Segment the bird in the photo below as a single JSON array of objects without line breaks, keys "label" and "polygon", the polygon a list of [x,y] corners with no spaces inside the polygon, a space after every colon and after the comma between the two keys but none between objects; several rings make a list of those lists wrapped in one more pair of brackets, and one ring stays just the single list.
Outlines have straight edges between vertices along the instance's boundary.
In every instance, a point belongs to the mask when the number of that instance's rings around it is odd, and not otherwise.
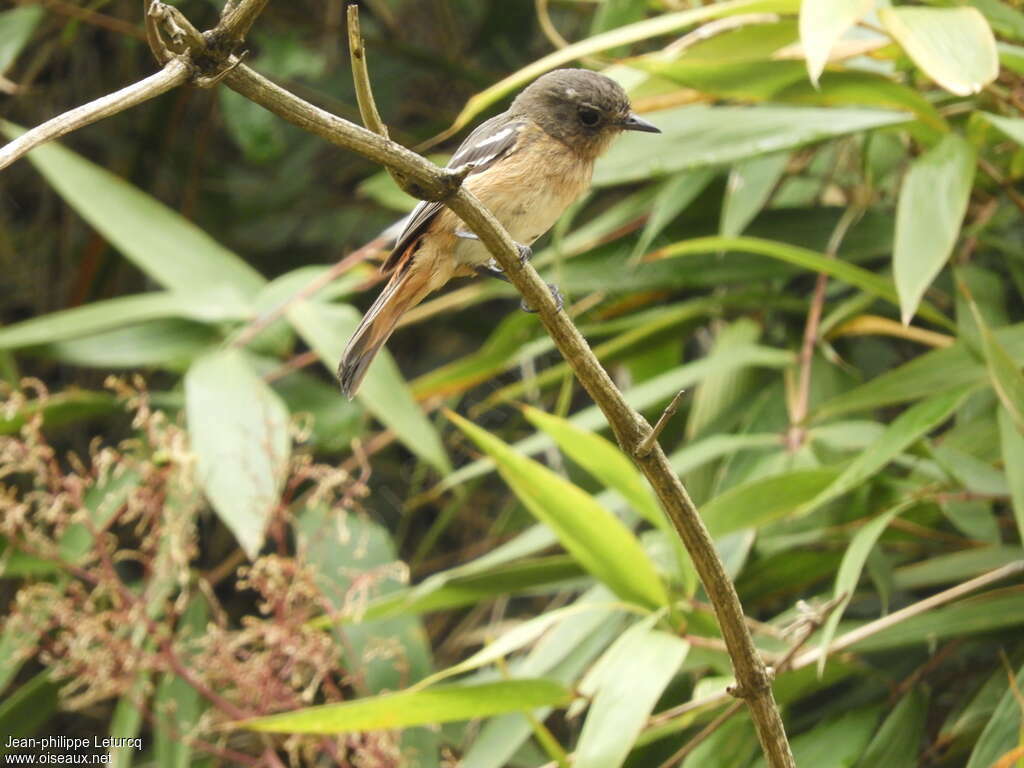
[{"label": "bird", "polygon": [[[567,68],[547,72],[520,92],[506,111],[485,121],[466,138],[446,165],[455,172],[465,172],[464,187],[489,209],[515,241],[523,259],[529,258],[531,245],[551,227],[569,205],[589,188],[594,162],[623,131],[662,132],[654,125],[636,115],[623,88],[609,77],[593,71]],[[374,357],[393,332],[401,316],[454,277],[481,275],[508,280],[482,242],[441,202],[422,201],[413,210],[380,270],[391,277],[362,319],[343,352],[337,373],[343,393],[351,400],[357,392]],[[552,287],[555,300],[561,307],[561,295]]]}]

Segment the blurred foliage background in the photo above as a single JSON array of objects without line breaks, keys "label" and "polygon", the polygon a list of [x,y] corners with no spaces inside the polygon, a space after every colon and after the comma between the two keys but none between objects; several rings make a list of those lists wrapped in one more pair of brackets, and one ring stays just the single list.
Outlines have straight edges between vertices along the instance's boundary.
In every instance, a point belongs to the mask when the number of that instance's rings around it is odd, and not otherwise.
[{"label": "blurred foliage background", "polygon": [[[0,733],[141,738],[140,748],[112,748],[117,765],[592,766],[760,766],[753,728],[742,711],[722,721],[731,666],[691,566],[639,474],[608,441],[603,419],[506,285],[467,280],[416,309],[373,368],[356,402],[341,397],[330,373],[376,286],[383,231],[414,204],[375,166],[291,127],[225,88],[178,90],[42,148],[0,174],[1,592]],[[551,0],[501,2],[370,0],[360,4],[376,98],[393,138],[443,161],[459,138],[431,140],[504,109],[510,94],[542,70],[574,61],[616,77],[663,136],[623,137],[597,168],[594,188],[536,249],[535,265],[566,294],[568,308],[633,405],[653,421],[679,389],[687,392],[662,441],[715,537],[767,660],[781,666],[775,687],[800,766],[1021,765],[1024,482],[1024,14],[1015,0],[910,5],[840,0],[740,0],[696,6],[675,0]],[[0,108],[7,137],[153,72],[137,1],[5,3],[0,11]],[[271,3],[250,34],[248,64],[309,101],[356,121],[341,1]],[[217,23],[218,3],[190,0],[177,4],[202,29]]]}]

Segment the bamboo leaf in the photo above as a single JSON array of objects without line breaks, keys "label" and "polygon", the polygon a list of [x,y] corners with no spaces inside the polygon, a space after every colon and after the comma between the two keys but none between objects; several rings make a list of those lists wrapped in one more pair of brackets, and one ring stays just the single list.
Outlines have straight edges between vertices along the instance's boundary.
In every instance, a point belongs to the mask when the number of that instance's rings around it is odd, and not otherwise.
[{"label": "bamboo leaf", "polygon": [[902,184],[898,201],[893,263],[894,274],[903,324],[908,326],[926,290],[948,259],[956,242],[966,210],[974,175],[974,151],[966,141],[954,133],[949,133],[934,147],[915,161]]},{"label": "bamboo leaf", "polygon": [[[265,283],[263,277],[235,254],[222,246],[194,224],[146,193],[117,176],[55,143],[38,146],[27,157],[67,203],[136,266],[166,288],[192,296],[194,303],[213,302],[236,306],[240,300],[251,298]],[[0,129],[12,139],[23,131],[15,125],[0,121]]]},{"label": "bamboo leaf", "polygon": [[824,489],[813,499],[801,508],[801,513],[806,514],[852,490],[872,476],[907,448],[950,417],[966,396],[969,390],[962,387],[948,392],[937,394],[916,403],[901,414],[890,424],[876,442],[859,454],[834,482]]},{"label": "bamboo leaf", "polygon": [[817,84],[827,62],[832,49],[846,31],[870,11],[874,4],[873,0],[804,0],[800,5],[799,22],[800,37],[805,53],[807,70],[812,83]]},{"label": "bamboo leaf", "polygon": [[894,517],[913,505],[917,501],[911,500],[897,505],[883,513],[858,530],[846,550],[837,572],[833,594],[833,600],[840,600],[829,615],[819,636],[819,646],[821,653],[818,664],[818,675],[822,675],[827,659],[829,646],[844,612],[852,597],[870,553],[881,535]]},{"label": "bamboo leaf", "polygon": [[186,411],[191,448],[196,454],[199,481],[219,517],[232,532],[250,559],[254,559],[262,546],[267,523],[278,502],[291,450],[288,410],[277,395],[255,372],[240,351],[230,349],[213,353],[197,361],[185,376]]},{"label": "bamboo leaf", "polygon": [[448,685],[416,690],[409,690],[242,721],[236,725],[251,730],[279,733],[330,734],[355,733],[436,724],[487,717],[508,712],[524,712],[547,706],[565,706],[571,699],[571,694],[560,684],[544,679],[521,679],[474,685]]},{"label": "bamboo leaf", "polygon": [[878,16],[884,27],[903,48],[917,66],[942,87],[958,96],[967,96],[979,92],[998,76],[999,64],[995,39],[989,24],[978,10],[970,7],[938,8],[900,6],[879,8]]},{"label": "bamboo leaf", "polygon": [[551,528],[569,553],[588,571],[625,600],[653,609],[662,608],[668,601],[667,593],[651,562],[634,535],[619,519],[585,492],[540,464],[520,454],[502,441],[455,413],[448,412],[448,418],[494,459],[502,476],[531,513]]},{"label": "bamboo leaf", "polygon": [[600,682],[581,732],[575,753],[574,765],[580,768],[618,768],[624,764],[639,734],[661,695],[678,670],[689,650],[689,644],[679,638],[640,624],[628,630],[601,660],[602,670]]}]

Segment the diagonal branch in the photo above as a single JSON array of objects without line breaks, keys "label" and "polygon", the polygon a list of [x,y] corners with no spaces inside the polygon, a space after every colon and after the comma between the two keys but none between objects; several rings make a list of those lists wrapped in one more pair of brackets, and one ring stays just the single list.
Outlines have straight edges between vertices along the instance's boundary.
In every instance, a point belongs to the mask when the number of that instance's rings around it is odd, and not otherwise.
[{"label": "diagonal branch", "polygon": [[[549,290],[530,263],[521,261],[513,241],[494,216],[461,184],[465,175],[438,167],[408,149],[304,101],[240,64],[238,49],[243,35],[267,0],[244,0],[229,4],[218,27],[200,36],[180,12],[155,0],[147,5],[147,28],[155,55],[166,67],[147,88],[129,87],[129,102],[120,91],[101,109],[92,108],[60,129],[35,130],[34,146],[119,110],[190,80],[202,86],[223,82],[245,97],[303,129],[388,168],[407,193],[422,199],[444,201],[481,240],[529,305],[537,309],[542,323],[586,390],[603,411],[623,452],[632,457],[653,487],[665,511],[690,554],[714,609],[734,667],[737,684],[733,694],[747,703],[770,768],[791,768],[795,765],[771,687],[771,677],[752,640],[740,602],[699,513],[654,436],[650,424],[628,404],[569,317],[555,303]],[[157,20],[170,30],[170,46],[162,39],[157,29]],[[65,115],[50,122],[63,127]]]},{"label": "diagonal branch", "polygon": [[422,199],[442,199],[483,242],[529,305],[538,308],[541,320],[579,380],[604,413],[622,450],[632,457],[652,485],[662,505],[690,553],[714,608],[737,675],[737,696],[746,700],[770,766],[794,766],[793,760],[771,688],[771,678],[754,645],[745,622],[739,599],[696,508],[656,441],[649,453],[641,455],[640,446],[653,429],[626,401],[569,317],[557,307],[546,285],[529,263],[522,263],[510,237],[493,215],[460,185],[456,175],[438,168],[409,150],[305,102],[241,65],[226,76],[226,85],[290,122],[398,172],[408,180],[407,191]]}]

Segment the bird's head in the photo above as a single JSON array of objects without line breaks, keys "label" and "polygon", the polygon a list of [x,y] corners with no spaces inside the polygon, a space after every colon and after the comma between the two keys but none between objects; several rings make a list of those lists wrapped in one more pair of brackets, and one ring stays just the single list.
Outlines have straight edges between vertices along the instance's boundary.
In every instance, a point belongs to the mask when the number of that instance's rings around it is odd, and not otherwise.
[{"label": "bird's head", "polygon": [[560,69],[545,74],[521,92],[513,102],[509,112],[523,114],[538,123],[551,136],[567,144],[584,156],[594,158],[603,152],[615,136],[627,130],[661,133],[658,128],[634,114],[627,95],[620,85],[606,75],[582,69]]}]

